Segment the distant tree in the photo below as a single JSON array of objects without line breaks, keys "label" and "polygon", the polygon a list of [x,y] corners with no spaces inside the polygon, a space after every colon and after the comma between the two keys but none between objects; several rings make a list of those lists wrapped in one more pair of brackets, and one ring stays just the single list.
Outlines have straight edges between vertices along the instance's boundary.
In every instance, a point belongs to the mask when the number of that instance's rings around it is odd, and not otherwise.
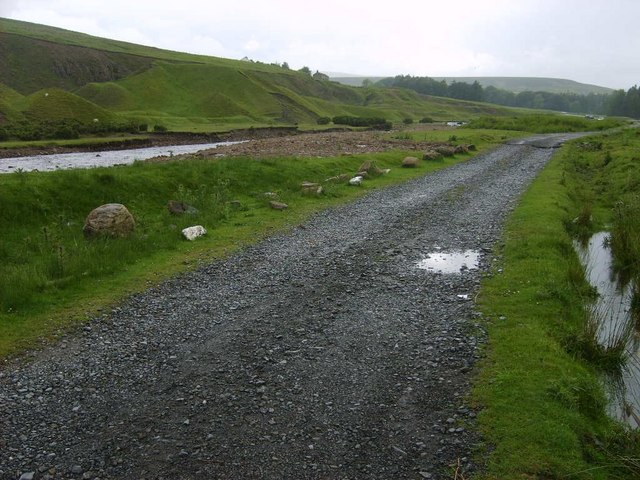
[{"label": "distant tree", "polygon": [[284,69],[289,70],[290,68],[289,64],[286,61],[282,63],[281,67]]},{"label": "distant tree", "polygon": [[373,83],[369,78],[365,78],[362,82],[362,86],[365,87],[370,87]]},{"label": "distant tree", "polygon": [[309,67],[305,66],[304,66],[297,71],[305,74],[310,75],[311,75],[311,71]]}]

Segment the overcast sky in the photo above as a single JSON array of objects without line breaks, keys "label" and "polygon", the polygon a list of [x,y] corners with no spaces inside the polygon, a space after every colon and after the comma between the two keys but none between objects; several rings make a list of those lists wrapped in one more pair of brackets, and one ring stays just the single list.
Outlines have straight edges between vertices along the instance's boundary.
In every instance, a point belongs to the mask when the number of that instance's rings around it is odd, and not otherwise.
[{"label": "overcast sky", "polygon": [[293,68],[307,67],[326,72],[342,72],[372,76],[391,76],[402,74],[425,76],[530,76],[563,78],[615,88],[627,89],[640,82],[639,0],[335,0],[39,0],[0,0],[0,16],[55,26],[94,35],[175,50],[238,59],[245,57],[269,63],[286,61]]}]

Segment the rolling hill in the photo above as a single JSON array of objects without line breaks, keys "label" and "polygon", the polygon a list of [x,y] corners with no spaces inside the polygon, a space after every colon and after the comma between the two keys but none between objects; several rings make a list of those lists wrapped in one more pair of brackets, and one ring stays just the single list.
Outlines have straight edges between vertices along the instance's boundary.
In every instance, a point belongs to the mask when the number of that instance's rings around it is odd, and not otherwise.
[{"label": "rolling hill", "polygon": [[174,131],[218,131],[227,129],[279,125],[316,125],[317,118],[343,115],[384,117],[393,122],[430,117],[438,120],[469,119],[482,114],[508,114],[509,109],[486,104],[424,96],[408,90],[392,89],[355,88],[276,65],[182,53],[96,37],[53,27],[0,18],[0,124],[15,121],[53,121],[71,118],[85,122],[95,119],[165,126]]},{"label": "rolling hill", "polygon": [[[430,77],[438,81],[444,80],[449,84],[453,82],[462,82],[470,84],[477,81],[484,87],[492,86],[504,90],[516,93],[527,91],[558,93],[572,93],[580,95],[587,95],[591,93],[598,94],[609,94],[615,91],[609,88],[577,82],[572,80],[552,78],[534,77]],[[336,74],[336,76],[330,76],[331,80],[347,85],[354,86],[362,86],[364,81],[368,80],[374,83],[388,77],[376,76],[352,76],[344,74]]]}]

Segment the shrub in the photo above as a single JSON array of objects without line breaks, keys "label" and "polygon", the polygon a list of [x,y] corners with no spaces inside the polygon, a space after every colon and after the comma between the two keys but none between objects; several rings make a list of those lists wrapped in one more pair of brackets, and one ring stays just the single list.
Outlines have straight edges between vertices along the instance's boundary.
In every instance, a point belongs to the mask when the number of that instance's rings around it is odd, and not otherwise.
[{"label": "shrub", "polygon": [[414,123],[414,120],[411,118],[408,117],[403,119],[403,124],[408,125],[410,125]]},{"label": "shrub", "polygon": [[153,130],[155,132],[166,132],[168,128],[163,125],[154,125]]},{"label": "shrub", "polygon": [[424,118],[420,119],[419,123],[432,123],[435,121],[430,117],[422,117]]},{"label": "shrub", "polygon": [[322,117],[318,117],[316,121],[318,125],[326,125],[330,123],[332,118],[324,116]]},{"label": "shrub", "polygon": [[379,117],[358,117],[345,115],[333,117],[333,123],[336,124],[346,125],[358,127],[374,127],[384,129],[391,129],[392,125],[386,119]]}]

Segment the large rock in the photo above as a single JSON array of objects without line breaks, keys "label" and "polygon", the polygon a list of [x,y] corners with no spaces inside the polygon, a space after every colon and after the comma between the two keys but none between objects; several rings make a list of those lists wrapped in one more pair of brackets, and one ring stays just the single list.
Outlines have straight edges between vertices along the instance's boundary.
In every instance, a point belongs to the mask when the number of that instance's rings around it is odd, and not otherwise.
[{"label": "large rock", "polygon": [[110,203],[98,207],[89,213],[85,221],[83,232],[86,238],[91,238],[101,236],[125,237],[130,235],[135,229],[135,221],[132,215],[124,205],[116,203]]}]

